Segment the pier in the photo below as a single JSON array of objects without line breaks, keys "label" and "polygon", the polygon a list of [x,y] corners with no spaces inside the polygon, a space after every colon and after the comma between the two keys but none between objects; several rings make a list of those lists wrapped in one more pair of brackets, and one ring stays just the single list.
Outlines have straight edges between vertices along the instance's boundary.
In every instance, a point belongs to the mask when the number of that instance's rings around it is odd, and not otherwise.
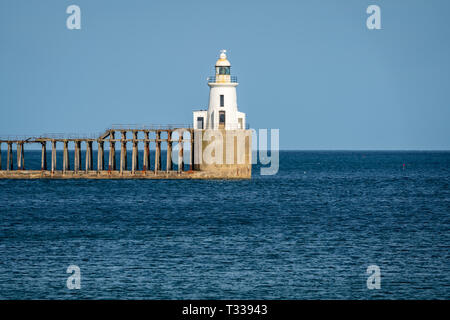
[{"label": "pier", "polygon": [[[207,110],[198,110],[193,112],[193,125],[113,125],[99,134],[84,136],[77,134],[45,134],[37,136],[13,137],[0,138],[0,155],[3,146],[7,146],[6,167],[2,163],[2,157],[0,156],[0,179],[150,179],[250,179],[252,168],[252,133],[246,120],[246,114],[238,110],[236,89],[238,85],[237,78],[230,73],[231,63],[227,60],[226,50],[222,50],[214,67],[215,76],[209,78],[207,83],[210,88],[210,98]],[[41,160],[40,169],[26,170],[25,147],[33,144],[41,145]],[[162,158],[162,147],[166,148],[167,152],[164,169]],[[57,146],[62,147],[62,159],[57,159]],[[51,147],[50,165],[48,164],[47,153],[47,146]],[[189,145],[189,156],[185,155],[184,145]],[[128,159],[127,147],[131,145],[131,159]],[[97,147],[97,159],[94,159],[93,148]],[[139,146],[143,146],[143,155],[140,159]],[[107,163],[105,157],[105,148],[109,148]],[[120,156],[116,160],[116,146],[120,151]],[[189,159],[188,163],[189,169],[185,170],[185,159]],[[85,151],[83,164],[82,150],[83,146]],[[155,150],[152,160],[151,147]],[[14,146],[16,150],[16,159],[14,159]],[[62,168],[56,165],[62,161]],[[173,150],[178,150],[175,157]]]},{"label": "pier", "polygon": [[[0,179],[37,179],[41,178],[56,179],[197,179],[230,178],[219,172],[204,172],[193,169],[194,159],[194,129],[188,126],[169,125],[165,126],[114,125],[97,136],[90,136],[51,134],[37,136],[0,138],[0,154],[3,146],[7,146],[6,162],[3,164],[0,156]],[[24,150],[26,146],[32,144],[41,144],[41,163],[40,170],[27,170]],[[184,165],[184,143],[190,143],[189,170],[185,170]],[[57,147],[62,145],[62,169],[57,171]],[[131,170],[128,170],[127,144],[131,144],[132,148]],[[161,148],[165,144],[167,151],[166,166],[162,169],[162,155]],[[176,143],[178,147],[177,165],[175,171],[172,155]],[[109,146],[109,156],[105,164],[105,145]],[[97,158],[94,162],[93,153],[93,147],[95,143],[97,147]],[[47,144],[51,147],[50,164],[47,158]],[[139,159],[139,146],[143,146],[143,159]],[[116,160],[116,146],[120,148],[120,158]],[[82,161],[82,145],[85,149],[84,165]],[[13,158],[13,147],[17,149],[15,162]],[[154,146],[154,157],[152,160],[150,150]],[[70,159],[70,150],[74,150],[74,158]],[[177,140],[173,139],[175,133],[179,134]],[[189,139],[184,138],[186,131],[189,135]],[[153,170],[150,169],[153,162]]]}]

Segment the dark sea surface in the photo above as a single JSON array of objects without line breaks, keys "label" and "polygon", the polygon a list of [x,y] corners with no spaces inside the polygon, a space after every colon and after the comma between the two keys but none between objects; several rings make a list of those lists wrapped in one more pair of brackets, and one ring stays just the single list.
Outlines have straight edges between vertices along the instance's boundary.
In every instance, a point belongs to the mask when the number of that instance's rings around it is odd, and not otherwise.
[{"label": "dark sea surface", "polygon": [[[276,176],[261,176],[259,164],[254,166],[252,180],[234,181],[140,180],[0,180],[0,299],[129,299],[369,299],[450,299],[450,152],[280,152],[280,170]],[[67,267],[73,264],[81,267],[81,290],[70,290],[66,288]],[[381,290],[368,290],[366,268],[373,263],[381,268]],[[26,151],[26,168],[39,168],[40,151]],[[3,149],[3,169],[7,155]]]}]

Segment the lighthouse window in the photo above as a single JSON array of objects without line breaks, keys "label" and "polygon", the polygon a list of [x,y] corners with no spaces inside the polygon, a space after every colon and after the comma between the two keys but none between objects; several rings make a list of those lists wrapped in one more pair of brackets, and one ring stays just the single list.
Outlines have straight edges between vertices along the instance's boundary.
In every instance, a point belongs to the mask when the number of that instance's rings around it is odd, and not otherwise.
[{"label": "lighthouse window", "polygon": [[230,75],[230,67],[217,67],[216,69],[216,73],[220,75]]},{"label": "lighthouse window", "polygon": [[224,107],[224,95],[220,95],[220,106],[223,107]]},{"label": "lighthouse window", "polygon": [[220,111],[219,116],[219,124],[225,124],[225,111]]}]

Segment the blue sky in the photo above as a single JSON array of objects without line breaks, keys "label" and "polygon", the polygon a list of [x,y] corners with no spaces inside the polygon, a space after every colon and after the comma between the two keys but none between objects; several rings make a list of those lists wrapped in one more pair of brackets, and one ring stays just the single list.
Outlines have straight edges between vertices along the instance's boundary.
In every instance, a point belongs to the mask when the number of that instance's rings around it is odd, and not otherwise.
[{"label": "blue sky", "polygon": [[[157,124],[192,123],[192,109],[206,108],[208,100],[207,76],[212,75],[214,64],[220,49],[227,49],[233,72],[239,79],[238,96],[239,110],[247,113],[248,121],[253,128],[279,128],[281,149],[450,149],[450,23],[448,19],[450,1],[380,0],[230,1],[60,0],[33,1],[1,0],[0,5],[0,134],[35,134],[47,132],[88,133],[101,131],[113,123]],[[66,25],[66,8],[73,3],[81,7],[82,30],[67,30]],[[382,30],[367,30],[366,25],[366,8],[371,4],[380,5]]]}]

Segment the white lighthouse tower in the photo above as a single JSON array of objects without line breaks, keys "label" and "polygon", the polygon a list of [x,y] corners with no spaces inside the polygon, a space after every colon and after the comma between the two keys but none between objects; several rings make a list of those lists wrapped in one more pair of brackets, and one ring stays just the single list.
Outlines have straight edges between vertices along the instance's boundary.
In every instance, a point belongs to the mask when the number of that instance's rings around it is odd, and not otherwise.
[{"label": "white lighthouse tower", "polygon": [[238,84],[236,77],[232,76],[230,71],[231,65],[227,59],[226,50],[222,50],[215,66],[215,76],[208,78],[208,84],[210,88],[209,103],[208,110],[196,111],[193,112],[193,123],[194,129],[217,129],[232,130],[245,129],[246,124],[245,113],[239,112],[237,105],[237,99],[236,88]]}]

